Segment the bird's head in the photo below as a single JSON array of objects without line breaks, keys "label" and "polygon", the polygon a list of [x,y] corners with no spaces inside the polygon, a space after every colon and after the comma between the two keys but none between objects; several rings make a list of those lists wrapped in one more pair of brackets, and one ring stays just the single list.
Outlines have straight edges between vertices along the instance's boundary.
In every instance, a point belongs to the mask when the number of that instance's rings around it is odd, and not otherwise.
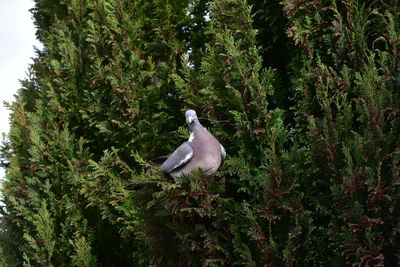
[{"label": "bird's head", "polygon": [[186,123],[187,123],[191,132],[197,129],[202,127],[202,126],[199,121],[196,112],[193,110],[187,110],[185,114],[186,119]]}]

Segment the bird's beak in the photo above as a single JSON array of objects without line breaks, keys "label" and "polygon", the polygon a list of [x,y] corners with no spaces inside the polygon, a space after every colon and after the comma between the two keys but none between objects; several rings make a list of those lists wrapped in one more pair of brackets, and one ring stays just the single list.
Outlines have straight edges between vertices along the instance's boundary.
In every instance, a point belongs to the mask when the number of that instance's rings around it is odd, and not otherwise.
[{"label": "bird's beak", "polygon": [[194,118],[195,117],[189,116],[188,119],[188,123],[191,124],[193,122]]}]

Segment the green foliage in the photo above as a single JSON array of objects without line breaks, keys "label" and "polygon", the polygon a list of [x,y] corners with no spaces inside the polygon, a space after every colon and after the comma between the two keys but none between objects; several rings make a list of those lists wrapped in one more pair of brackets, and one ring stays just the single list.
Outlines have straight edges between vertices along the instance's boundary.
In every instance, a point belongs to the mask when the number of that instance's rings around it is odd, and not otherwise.
[{"label": "green foliage", "polygon": [[[179,0],[123,1],[112,0],[58,1],[36,0],[36,8],[32,10],[44,49],[37,54],[15,102],[11,103],[11,132],[2,140],[0,165],[6,168],[6,177],[3,182],[0,224],[0,266],[289,266],[400,265],[400,143],[399,42],[400,38],[399,7],[397,1],[318,0],[312,1]],[[181,177],[177,183],[150,163],[152,159],[172,152],[187,136],[183,113],[187,108],[196,109],[202,122],[226,148],[228,157],[214,177],[207,177],[200,171]]]}]

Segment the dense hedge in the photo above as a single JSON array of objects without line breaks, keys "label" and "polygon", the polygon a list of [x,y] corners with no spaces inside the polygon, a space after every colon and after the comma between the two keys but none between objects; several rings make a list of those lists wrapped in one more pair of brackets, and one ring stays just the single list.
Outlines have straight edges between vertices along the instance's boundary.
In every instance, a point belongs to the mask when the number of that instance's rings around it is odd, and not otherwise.
[{"label": "dense hedge", "polygon": [[[32,11],[37,27],[37,35],[45,47],[37,55],[11,109],[11,131],[2,146],[2,164],[7,171],[2,190],[3,204],[0,220],[0,265],[13,266],[339,266],[347,264],[359,266],[395,266],[400,264],[400,22],[400,5],[398,1],[318,0],[305,1],[243,0],[81,0],[62,1],[36,0],[36,6]],[[203,124],[217,137],[227,150],[228,158],[213,178],[198,171],[176,183],[148,162],[153,158],[170,153],[188,136],[183,113],[189,108],[197,110]],[[141,190],[127,190],[127,185],[141,185]]]}]

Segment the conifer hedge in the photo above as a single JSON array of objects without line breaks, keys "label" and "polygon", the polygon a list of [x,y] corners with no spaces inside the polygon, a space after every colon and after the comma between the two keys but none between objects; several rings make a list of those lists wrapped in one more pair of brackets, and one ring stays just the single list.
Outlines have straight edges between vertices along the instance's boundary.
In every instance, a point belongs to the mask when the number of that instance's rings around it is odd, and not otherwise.
[{"label": "conifer hedge", "polygon": [[[37,53],[15,101],[11,105],[11,130],[1,147],[1,162],[7,173],[2,183],[2,198],[0,224],[0,266],[384,266],[400,266],[400,3],[395,0],[364,1],[356,0],[257,0],[75,0],[63,1],[35,0],[36,6],[32,11],[37,28],[37,36],[45,47]],[[214,177],[207,177],[199,171],[174,183],[159,169],[148,164],[151,159],[170,153],[188,136],[183,113],[189,108],[197,110],[203,124],[225,145],[228,157]],[[141,190],[126,190],[140,184]]]}]

